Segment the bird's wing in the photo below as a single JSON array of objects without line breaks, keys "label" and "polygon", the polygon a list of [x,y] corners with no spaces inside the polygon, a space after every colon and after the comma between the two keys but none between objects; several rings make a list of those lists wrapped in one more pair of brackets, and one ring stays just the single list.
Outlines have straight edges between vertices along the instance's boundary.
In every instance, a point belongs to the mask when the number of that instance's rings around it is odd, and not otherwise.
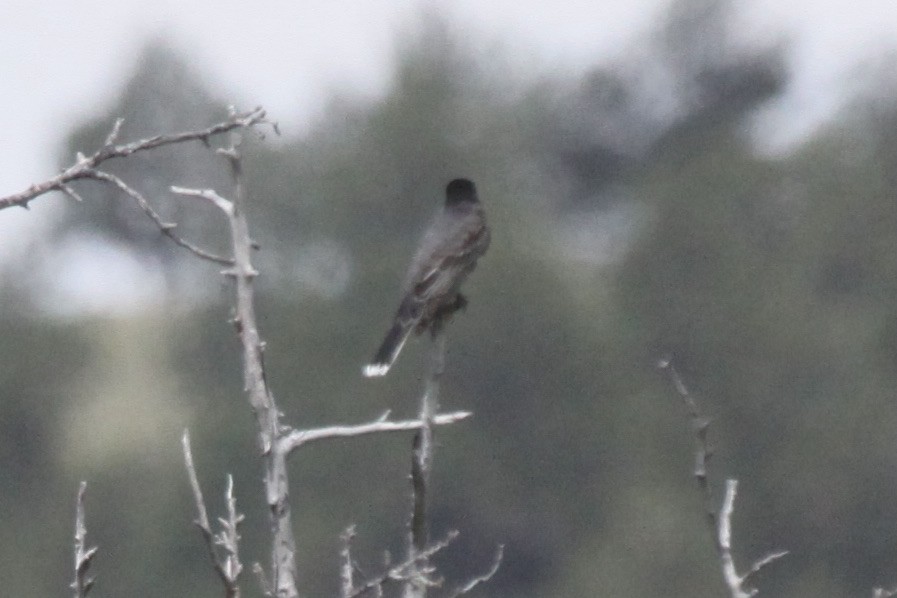
[{"label": "bird's wing", "polygon": [[436,244],[423,244],[421,254],[414,259],[418,269],[411,272],[409,292],[422,301],[426,301],[429,297],[452,293],[474,267],[478,257],[484,253],[489,244],[489,231],[481,217],[464,219]]}]

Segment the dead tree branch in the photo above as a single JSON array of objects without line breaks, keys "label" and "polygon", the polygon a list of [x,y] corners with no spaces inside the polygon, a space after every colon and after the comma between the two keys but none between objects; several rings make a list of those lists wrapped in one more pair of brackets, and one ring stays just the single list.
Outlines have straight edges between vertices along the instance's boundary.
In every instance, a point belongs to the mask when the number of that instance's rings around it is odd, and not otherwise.
[{"label": "dead tree branch", "polygon": [[108,182],[136,201],[141,210],[150,218],[159,229],[161,233],[168,237],[179,246],[184,248],[193,253],[199,258],[223,265],[233,265],[233,259],[216,255],[200,248],[192,243],[175,234],[174,230],[177,224],[163,221],[161,217],[152,207],[143,195],[125,183],[120,177],[103,171],[90,170],[85,173],[85,178],[90,178],[100,181]]},{"label": "dead tree branch", "polygon": [[774,551],[754,562],[746,573],[742,575],[738,573],[731,551],[731,518],[734,511],[734,503],[737,492],[738,480],[728,479],[726,483],[726,490],[720,514],[718,537],[719,555],[724,579],[732,598],[749,598],[757,594],[759,590],[743,587],[749,578],[767,565],[787,555],[789,551]]},{"label": "dead tree branch", "polygon": [[369,592],[381,592],[384,585],[397,582],[407,582],[414,578],[419,577],[423,568],[419,563],[428,561],[431,557],[448,546],[458,535],[458,531],[450,531],[445,538],[435,543],[425,547],[411,558],[389,569],[382,574],[371,579],[355,589],[349,594],[349,598],[362,596]]},{"label": "dead tree branch", "polygon": [[667,371],[676,390],[682,399],[690,415],[697,443],[694,474],[705,500],[705,520],[709,527],[720,562],[723,577],[732,598],[749,598],[757,594],[759,590],[743,587],[749,578],[766,566],[787,555],[789,551],[774,551],[754,562],[745,574],[738,574],[731,551],[731,521],[738,484],[738,480],[730,479],[726,480],[726,489],[722,506],[718,516],[715,509],[712,490],[709,484],[707,466],[713,452],[708,448],[707,436],[710,420],[702,414],[697,403],[688,390],[670,359],[663,359],[658,364],[659,368]]},{"label": "dead tree branch", "polygon": [[438,332],[433,337],[431,346],[430,367],[425,390],[421,398],[419,419],[420,428],[414,437],[412,455],[411,481],[412,491],[412,511],[409,527],[408,550],[408,560],[412,565],[412,570],[404,589],[404,598],[426,598],[427,588],[434,584],[429,578],[430,568],[427,559],[419,556],[425,549],[429,542],[429,533],[427,517],[428,505],[428,487],[433,458],[433,432],[434,416],[438,409],[438,397],[440,382],[444,371],[445,351],[445,335]]},{"label": "dead tree branch", "polygon": [[246,199],[242,173],[242,162],[238,148],[234,145],[227,149],[218,151],[229,161],[234,185],[234,200],[230,201],[210,190],[189,190],[173,187],[172,192],[208,199],[222,211],[228,219],[234,259],[233,266],[222,272],[235,282],[236,310],[234,322],[242,345],[244,388],[256,418],[259,444],[264,463],[264,481],[272,534],[270,589],[277,598],[293,598],[298,596],[295,557],[295,540],[292,528],[286,460],[287,454],[277,442],[285,430],[280,421],[281,414],[267,386],[262,356],[264,350],[255,315],[253,282],[258,273],[251,263],[253,245],[249,232],[245,209]]},{"label": "dead tree branch", "polygon": [[[337,426],[330,426],[306,430],[292,430],[281,438],[281,448],[289,453],[308,443],[326,439],[345,438],[388,432],[420,430],[425,424],[419,419],[411,420],[388,421],[388,411],[378,419],[372,422],[364,424]],[[468,411],[456,411],[448,413],[435,415],[432,419],[432,424],[439,426],[452,424],[471,417],[472,413]]]},{"label": "dead tree branch", "polygon": [[341,536],[341,541],[342,545],[340,553],[341,565],[340,570],[341,592],[340,594],[341,598],[350,598],[354,589],[354,565],[351,554],[351,545],[356,533],[354,525],[350,525]]},{"label": "dead tree branch", "polygon": [[76,162],[51,179],[32,185],[24,191],[0,198],[0,210],[15,206],[27,208],[30,201],[51,191],[60,191],[80,201],[80,197],[68,187],[69,182],[87,178],[96,178],[90,175],[102,163],[115,158],[124,158],[136,153],[142,152],[165,146],[198,140],[207,145],[212,137],[237,129],[252,127],[262,124],[269,124],[276,128],[276,124],[267,121],[265,109],[258,107],[248,112],[232,115],[228,119],[204,129],[168,135],[159,135],[125,144],[114,145],[120,132],[123,123],[123,119],[117,119],[105,142],[104,146],[90,156],[78,155]]},{"label": "dead tree branch", "polygon": [[[225,588],[225,597],[230,598],[240,598],[239,578],[243,568],[239,558],[239,540],[238,527],[244,516],[236,511],[236,501],[233,494],[233,479],[229,474],[225,495],[227,511],[227,519],[218,519],[223,531],[215,535],[211,529],[203,496],[194,465],[188,430],[185,430],[182,441],[185,463],[197,510],[197,518],[194,522],[201,532],[214,568]],[[225,553],[223,559],[218,553],[217,546],[221,547]]]},{"label": "dead tree branch", "polygon": [[713,454],[708,442],[708,435],[710,419],[702,413],[697,403],[688,390],[678,372],[670,359],[665,359],[658,362],[658,367],[667,372],[675,389],[681,398],[689,414],[693,431],[696,439],[695,460],[693,474],[704,498],[705,516],[705,521],[714,540],[715,546],[719,552],[717,516],[713,492],[708,480],[708,466]]},{"label": "dead tree branch", "polygon": [[90,565],[97,551],[97,547],[86,548],[86,530],[84,504],[84,497],[86,492],[87,482],[81,481],[76,500],[76,508],[74,542],[74,580],[70,586],[73,591],[74,598],[85,598],[95,583],[95,578],[88,575]]},{"label": "dead tree branch", "polygon": [[456,598],[459,596],[467,594],[481,584],[490,581],[498,571],[504,556],[504,546],[499,544],[492,565],[489,570],[482,574],[473,578],[463,585],[450,593],[447,598]]},{"label": "dead tree branch", "polygon": [[198,140],[208,145],[211,137],[238,129],[269,123],[277,131],[276,125],[267,120],[265,111],[258,107],[251,111],[243,114],[232,113],[229,119],[205,129],[168,135],[160,135],[126,144],[114,145],[120,133],[124,119],[117,119],[106,139],[103,147],[88,157],[79,153],[75,163],[47,181],[33,185],[23,192],[0,198],[0,209],[16,206],[27,208],[30,201],[52,191],[58,191],[80,202],[84,200],[69,183],[79,180],[91,180],[112,185],[134,200],[165,236],[202,259],[225,265],[233,265],[233,259],[213,254],[184,239],[175,233],[176,224],[163,221],[144,196],[116,175],[99,169],[100,165],[113,158],[125,158],[134,154],[161,147]]}]

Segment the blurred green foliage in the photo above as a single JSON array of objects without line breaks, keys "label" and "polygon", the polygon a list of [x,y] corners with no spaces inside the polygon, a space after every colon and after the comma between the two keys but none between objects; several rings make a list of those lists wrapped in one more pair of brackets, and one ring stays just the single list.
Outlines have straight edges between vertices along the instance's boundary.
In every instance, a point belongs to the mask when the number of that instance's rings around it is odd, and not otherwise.
[{"label": "blurred green foliage", "polygon": [[[787,83],[782,46],[735,49],[727,3],[682,1],[631,57],[574,79],[554,77],[523,85],[495,67],[503,58],[473,54],[463,32],[432,13],[400,41],[390,90],[380,100],[339,99],[304,137],[246,142],[251,224],[260,246],[258,307],[269,379],[289,422],[300,427],[366,421],[391,408],[396,418],[415,414],[426,341],[414,342],[387,379],[363,380],[359,370],[387,327],[403,272],[423,224],[439,204],[444,181],[461,174],[477,180],[493,229],[493,245],[466,287],[471,306],[451,325],[442,407],[474,410],[474,419],[438,432],[433,533],[458,528],[462,537],[439,560],[450,580],[485,570],[497,543],[507,544],[505,562],[482,596],[721,596],[724,591],[691,473],[693,440],[684,408],[653,364],[671,354],[712,421],[712,484],[720,489],[726,476],[742,480],[735,518],[736,556],[742,564],[776,547],[792,554],[757,577],[763,595],[803,597],[862,595],[897,581],[897,469],[893,450],[897,426],[897,107],[893,88],[873,87],[829,126],[784,157],[759,156],[747,133],[755,110],[781,95]],[[220,596],[197,531],[178,440],[187,425],[211,512],[221,512],[225,473],[233,472],[244,524],[243,560],[267,563],[265,511],[251,415],[243,395],[237,342],[229,325],[230,290],[214,269],[170,244],[132,204],[106,189],[86,188],[44,244],[61,243],[72,235],[118,241],[165,273],[169,294],[157,307],[125,316],[54,318],[37,309],[39,286],[17,285],[3,305],[0,371],[0,573],[8,596],[60,595],[68,583],[73,502],[78,479],[89,479],[87,510],[90,543],[99,544],[97,596]],[[356,555],[364,571],[376,572],[385,548],[400,556],[407,513],[410,436],[394,435],[309,446],[291,464],[292,499],[303,589],[307,596],[335,595],[339,533],[352,522],[358,524]],[[178,53],[155,41],[111,109],[69,135],[65,156],[100,146],[114,117],[126,116],[122,139],[204,126],[225,112]],[[227,246],[219,215],[168,195],[168,184],[228,189],[220,163],[198,144],[116,164],[116,172],[148,196],[187,235],[219,250]],[[245,595],[260,595],[248,574]],[[22,281],[22,265],[5,276]]]}]

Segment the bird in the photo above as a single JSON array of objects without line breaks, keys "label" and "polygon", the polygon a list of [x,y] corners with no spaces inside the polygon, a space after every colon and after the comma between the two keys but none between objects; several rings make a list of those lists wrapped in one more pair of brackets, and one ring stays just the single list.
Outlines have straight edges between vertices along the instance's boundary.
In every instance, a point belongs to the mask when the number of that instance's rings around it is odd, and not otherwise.
[{"label": "bird", "polygon": [[465,307],[468,301],[459,291],[460,287],[489,247],[491,235],[474,183],[467,178],[456,178],[448,183],[445,190],[445,203],[425,232],[410,265],[402,289],[402,299],[392,325],[370,363],[363,367],[364,377],[376,377],[386,375],[412,332],[419,334],[429,330],[434,337],[441,331],[446,321],[457,311]]}]

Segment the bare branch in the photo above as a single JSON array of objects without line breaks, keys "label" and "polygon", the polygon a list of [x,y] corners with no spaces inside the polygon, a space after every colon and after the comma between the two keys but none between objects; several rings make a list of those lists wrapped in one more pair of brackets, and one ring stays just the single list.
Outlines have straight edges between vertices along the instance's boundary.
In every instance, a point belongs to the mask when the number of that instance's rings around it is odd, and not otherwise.
[{"label": "bare branch", "polygon": [[235,497],[233,491],[233,480],[232,475],[228,474],[225,495],[227,514],[227,519],[219,519],[222,530],[217,539],[217,543],[223,547],[226,553],[224,568],[228,576],[234,583],[237,590],[235,596],[239,597],[239,589],[236,585],[243,568],[239,558],[239,543],[240,537],[238,529],[245,517],[237,511]]},{"label": "bare branch", "polygon": [[705,500],[705,519],[709,527],[719,557],[724,580],[733,598],[749,598],[757,594],[757,589],[744,589],[743,585],[753,575],[769,564],[787,555],[789,551],[775,551],[754,562],[749,571],[743,575],[738,574],[731,551],[731,521],[738,482],[732,479],[727,480],[723,504],[718,519],[714,506],[712,492],[708,480],[708,464],[713,452],[708,448],[707,435],[710,420],[702,414],[696,401],[691,395],[670,359],[664,359],[658,362],[658,367],[668,371],[673,384],[690,414],[697,441],[694,474]]},{"label": "bare branch", "polygon": [[[170,189],[173,193],[185,196],[198,197],[209,201],[224,212],[229,217],[233,215],[233,203],[219,195],[218,193],[211,189],[192,189],[175,186],[171,186]],[[228,264],[233,264],[233,260],[229,260]]]},{"label": "bare branch", "polygon": [[103,171],[90,170],[85,172],[84,178],[89,178],[110,183],[135,200],[144,213],[153,221],[163,234],[170,238],[178,245],[188,250],[203,259],[224,265],[232,265],[234,260],[227,258],[210,253],[183,239],[173,232],[177,225],[174,223],[164,222],[161,217],[152,207],[143,195],[125,183],[120,177]]},{"label": "bare branch", "polygon": [[84,504],[84,497],[86,492],[87,482],[81,481],[76,500],[76,508],[74,542],[74,580],[70,586],[73,591],[74,598],[85,598],[95,583],[95,578],[88,575],[90,565],[97,551],[97,547],[86,549],[86,530]]},{"label": "bare branch", "polygon": [[[228,519],[219,519],[223,531],[216,536],[211,530],[203,496],[194,465],[189,436],[189,432],[185,430],[182,441],[185,463],[198,514],[194,523],[201,530],[213,567],[224,585],[226,598],[240,598],[239,577],[243,569],[238,554],[238,545],[239,537],[237,529],[239,524],[243,519],[242,515],[237,513],[235,500],[233,494],[233,478],[229,475],[225,496],[228,514]],[[221,546],[226,554],[222,560],[215,546]]]},{"label": "bare branch", "polygon": [[427,517],[428,487],[433,457],[433,430],[434,416],[438,410],[438,395],[440,382],[444,371],[445,349],[445,336],[437,331],[432,338],[430,371],[425,391],[421,398],[420,415],[420,428],[414,438],[412,456],[412,471],[411,478],[413,506],[409,528],[408,551],[408,559],[415,570],[409,577],[404,589],[404,598],[425,598],[429,587],[427,572],[429,565],[426,558],[417,557],[429,543],[429,534]]},{"label": "bare branch", "polygon": [[[330,426],[306,430],[293,430],[280,439],[281,449],[289,453],[303,445],[316,441],[327,439],[354,437],[377,433],[420,430],[423,424],[420,419],[410,420],[388,421],[382,416],[375,421],[363,424],[338,426]],[[432,417],[432,424],[441,426],[455,423],[471,417],[472,413],[468,411],[457,411],[438,415]]]},{"label": "bare branch", "polygon": [[[350,598],[361,596],[371,591],[382,591],[382,586],[391,582],[406,582],[413,577],[431,573],[427,567],[421,567],[421,561],[425,562],[435,554],[448,546],[458,535],[458,531],[451,531],[440,541],[426,547],[411,558],[389,569],[382,574],[366,582],[351,592]],[[440,582],[427,579],[424,582],[431,586]]]},{"label": "bare branch", "polygon": [[[210,527],[206,508],[203,496],[194,465],[190,440],[189,431],[185,429],[182,439],[182,447],[187,471],[197,510],[197,519],[194,523],[211,539],[212,533]],[[212,544],[209,545],[214,557],[216,557]],[[213,561],[217,562],[217,558],[213,558]]]},{"label": "bare branch", "polygon": [[503,559],[504,551],[504,545],[499,545],[494,558],[493,563],[489,570],[483,574],[472,579],[465,584],[449,594],[447,598],[454,598],[468,593],[482,583],[488,582],[497,572]]},{"label": "bare branch", "polygon": [[83,198],[69,185],[65,184],[60,184],[58,189],[79,203],[83,202]]},{"label": "bare branch", "polygon": [[41,183],[33,184],[26,190],[15,194],[0,198],[0,210],[14,206],[27,207],[29,202],[38,197],[52,191],[61,191],[70,195],[64,187],[70,182],[89,177],[88,172],[94,170],[109,159],[126,157],[136,153],[150,150],[164,146],[199,140],[207,145],[210,138],[236,129],[253,127],[257,125],[267,124],[272,126],[277,132],[276,125],[267,120],[265,110],[258,106],[254,110],[241,114],[234,114],[226,120],[204,129],[168,135],[160,135],[126,144],[112,145],[117,138],[121,128],[121,119],[117,120],[106,140],[106,145],[90,156],[79,155],[75,163],[56,176]]},{"label": "bare branch", "polygon": [[298,596],[295,557],[295,540],[292,528],[289,500],[289,485],[286,464],[287,450],[277,441],[290,430],[280,423],[281,414],[267,386],[262,356],[264,348],[259,332],[255,314],[253,282],[258,273],[251,264],[253,245],[249,234],[245,208],[246,202],[240,155],[237,147],[231,147],[225,153],[229,161],[235,189],[233,202],[209,190],[193,190],[176,187],[173,192],[198,197],[211,201],[223,210],[228,220],[234,258],[232,267],[223,273],[235,281],[236,305],[234,322],[241,342],[243,358],[244,388],[256,418],[258,438],[265,469],[264,482],[272,532],[270,583],[264,583],[266,592],[279,598],[293,598]]},{"label": "bare branch", "polygon": [[113,145],[117,140],[121,130],[121,128],[124,123],[124,118],[120,117],[116,119],[110,132],[107,136],[104,143],[104,147],[108,147]]},{"label": "bare branch", "polygon": [[726,490],[720,516],[718,539],[720,550],[720,557],[724,579],[730,591],[732,598],[749,598],[757,594],[758,590],[742,588],[744,584],[753,575],[769,564],[787,555],[789,551],[775,551],[754,562],[749,571],[743,575],[738,574],[731,552],[731,518],[734,511],[734,503],[737,493],[738,480],[728,479],[726,485]]},{"label": "bare branch", "polygon": [[663,359],[658,364],[659,368],[667,371],[674,387],[681,398],[690,416],[692,426],[696,439],[695,463],[693,473],[704,498],[705,514],[705,520],[718,551],[716,509],[713,493],[708,480],[708,466],[713,454],[708,442],[708,435],[710,419],[702,413],[697,403],[688,390],[678,372],[670,359]]},{"label": "bare branch", "polygon": [[341,562],[340,574],[341,582],[341,598],[351,598],[354,587],[354,568],[351,553],[351,545],[352,541],[355,536],[355,525],[350,525],[341,536],[342,547],[340,552]]}]

